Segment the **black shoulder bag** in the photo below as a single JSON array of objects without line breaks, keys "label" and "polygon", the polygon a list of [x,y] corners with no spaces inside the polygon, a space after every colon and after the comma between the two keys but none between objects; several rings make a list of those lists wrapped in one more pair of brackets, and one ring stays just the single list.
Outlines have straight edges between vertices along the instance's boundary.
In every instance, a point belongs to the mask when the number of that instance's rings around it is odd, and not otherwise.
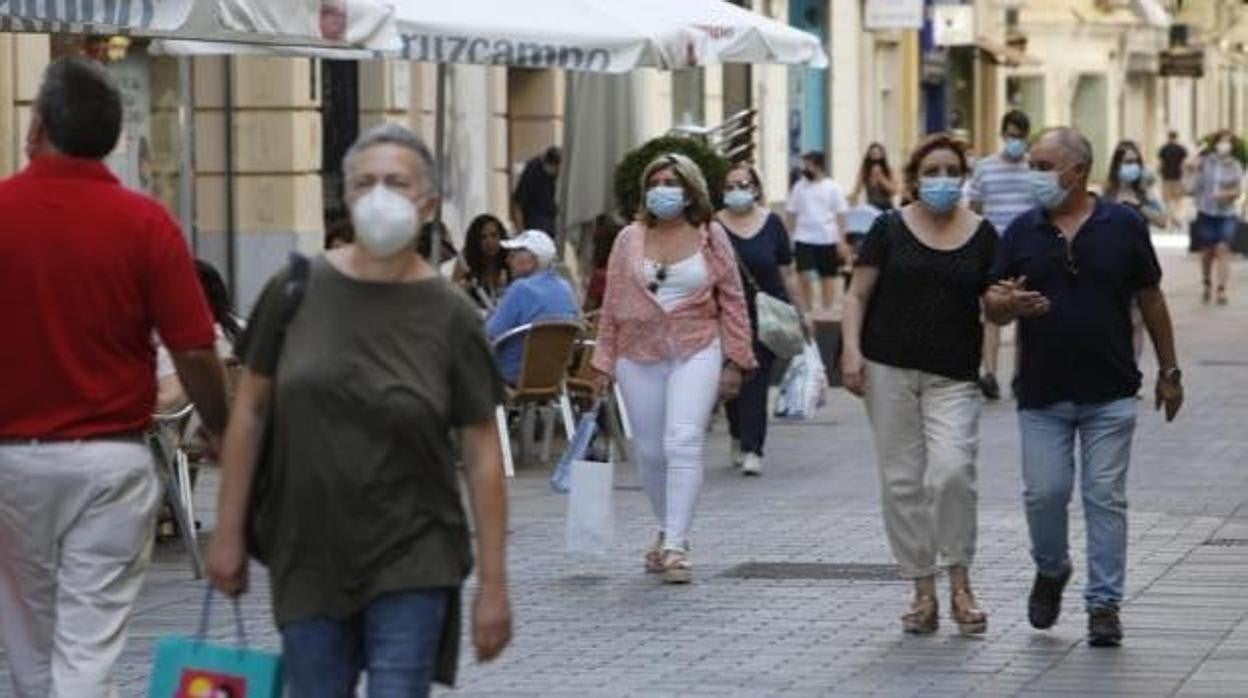
[{"label": "black shoulder bag", "polygon": [[[277,514],[276,475],[273,461],[277,373],[274,369],[273,383],[269,399],[264,430],[252,477],[246,519],[246,544],[249,555],[262,563],[267,564],[273,543],[272,535]],[[297,252],[292,252],[289,259],[289,273],[282,290],[282,302],[279,320],[276,351],[279,358],[285,341],[286,330],[299,308],[305,294],[310,270],[310,260]]]}]

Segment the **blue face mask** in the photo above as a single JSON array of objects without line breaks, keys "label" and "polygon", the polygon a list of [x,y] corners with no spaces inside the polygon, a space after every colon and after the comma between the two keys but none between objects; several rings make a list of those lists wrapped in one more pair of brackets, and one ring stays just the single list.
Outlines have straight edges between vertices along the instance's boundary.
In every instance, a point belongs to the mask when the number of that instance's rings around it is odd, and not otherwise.
[{"label": "blue face mask", "polygon": [[755,198],[753,192],[745,190],[736,189],[725,192],[724,197],[724,204],[731,210],[738,213],[749,211],[755,204]]},{"label": "blue face mask", "polygon": [[682,213],[687,206],[683,189],[677,186],[655,186],[646,191],[646,208],[653,216],[662,221],[669,221],[674,219]]},{"label": "blue face mask", "polygon": [[1003,153],[1008,159],[1016,161],[1020,160],[1028,153],[1028,146],[1026,140],[1019,138],[1006,138],[1004,144]]},{"label": "blue face mask", "polygon": [[1142,169],[1140,163],[1125,163],[1120,166],[1119,173],[1119,179],[1126,183],[1133,184],[1140,180],[1142,173]]},{"label": "blue face mask", "polygon": [[1061,206],[1068,196],[1068,191],[1061,187],[1059,172],[1055,171],[1034,171],[1030,173],[1029,185],[1033,196],[1038,205],[1046,209],[1053,209]]},{"label": "blue face mask", "polygon": [[937,214],[946,214],[954,210],[960,202],[962,195],[962,179],[954,177],[933,177],[920,177],[919,191],[920,198],[924,205]]}]

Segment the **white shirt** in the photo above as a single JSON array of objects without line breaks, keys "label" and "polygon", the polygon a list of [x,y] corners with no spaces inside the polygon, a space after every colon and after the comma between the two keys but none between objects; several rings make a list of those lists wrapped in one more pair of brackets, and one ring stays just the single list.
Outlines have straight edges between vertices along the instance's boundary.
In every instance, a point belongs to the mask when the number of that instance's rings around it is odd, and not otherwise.
[{"label": "white shirt", "polygon": [[[665,267],[665,278],[659,283],[655,293],[657,301],[669,313],[681,302],[693,296],[707,281],[710,271],[704,255],[700,251],[685,259]],[[644,263],[645,276],[649,283],[656,282],[660,264],[648,259]]]},{"label": "white shirt", "polygon": [[821,245],[833,245],[841,241],[841,234],[836,215],[847,213],[849,209],[848,202],[838,185],[831,178],[825,177],[817,181],[813,181],[802,178],[794,185],[785,209],[796,218],[792,239],[799,243]]}]

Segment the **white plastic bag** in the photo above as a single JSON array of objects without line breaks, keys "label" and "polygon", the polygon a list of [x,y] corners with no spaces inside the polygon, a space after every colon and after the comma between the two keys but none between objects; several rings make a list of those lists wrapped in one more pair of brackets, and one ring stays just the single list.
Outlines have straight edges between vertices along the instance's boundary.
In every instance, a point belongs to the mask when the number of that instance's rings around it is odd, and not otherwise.
[{"label": "white plastic bag", "polygon": [[826,401],[827,379],[826,370],[817,346],[814,342],[808,342],[803,352],[792,359],[782,379],[775,410],[775,417],[790,419],[810,419]]},{"label": "white plastic bag", "polygon": [[613,484],[614,468],[611,462],[576,460],[571,463],[566,529],[566,551],[571,554],[597,557],[604,557],[608,552],[613,536]]}]

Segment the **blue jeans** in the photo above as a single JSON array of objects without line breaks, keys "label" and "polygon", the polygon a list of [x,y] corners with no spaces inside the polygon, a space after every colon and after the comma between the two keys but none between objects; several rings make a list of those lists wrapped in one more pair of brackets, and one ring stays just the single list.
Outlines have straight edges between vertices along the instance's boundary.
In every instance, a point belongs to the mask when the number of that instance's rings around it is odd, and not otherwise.
[{"label": "blue jeans", "polygon": [[285,671],[291,698],[352,698],[362,670],[367,673],[368,698],[412,698],[428,696],[444,622],[452,589],[430,589],[397,593],[379,597],[354,616],[344,620],[316,618],[289,622],[281,628]]},{"label": "blue jeans", "polygon": [[1135,398],[1085,406],[1064,401],[1041,409],[1025,409],[1019,411],[1026,511],[1034,561],[1040,574],[1058,577],[1071,567],[1068,537],[1068,506],[1073,490],[1075,471],[1075,443],[1078,436],[1081,468],[1081,490],[1085,516],[1088,570],[1084,601],[1087,608],[1117,609],[1124,594],[1127,535],[1126,479],[1137,408]]},{"label": "blue jeans", "polygon": [[1237,234],[1240,221],[1238,217],[1234,215],[1216,216],[1199,212],[1196,221],[1197,244],[1199,249],[1207,249],[1216,247],[1220,245],[1231,245],[1234,241]]}]

